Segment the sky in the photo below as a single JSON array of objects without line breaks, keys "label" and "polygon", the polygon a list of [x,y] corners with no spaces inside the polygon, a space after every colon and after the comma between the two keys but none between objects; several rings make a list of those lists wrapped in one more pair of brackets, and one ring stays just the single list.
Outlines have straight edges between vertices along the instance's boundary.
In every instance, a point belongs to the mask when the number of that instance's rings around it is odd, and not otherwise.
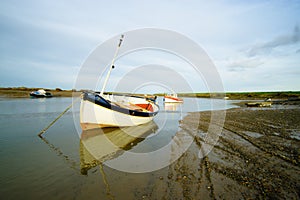
[{"label": "sky", "polygon": [[[72,0],[51,1],[47,0],[26,0],[22,1],[10,0],[1,0],[0,5],[0,35],[1,39],[0,48],[0,87],[33,87],[70,89],[75,88],[77,78],[83,65],[95,49],[100,45],[111,39],[129,31],[148,28],[171,30],[185,36],[199,45],[207,54],[216,68],[223,84],[224,91],[300,91],[300,0],[255,0],[251,1],[231,0],[208,1],[194,0],[182,1],[178,0],[168,1],[154,0],[150,1],[140,0],[115,1],[93,0],[88,1]],[[179,72],[195,93],[208,91],[205,79],[195,76],[187,62],[167,52],[146,50],[134,52],[119,59],[116,63],[118,70],[113,70],[109,82],[107,90],[114,90],[122,77],[140,66],[149,64],[165,66]],[[166,73],[156,73],[156,80],[166,78]],[[100,89],[103,82],[99,81],[96,86]]]}]

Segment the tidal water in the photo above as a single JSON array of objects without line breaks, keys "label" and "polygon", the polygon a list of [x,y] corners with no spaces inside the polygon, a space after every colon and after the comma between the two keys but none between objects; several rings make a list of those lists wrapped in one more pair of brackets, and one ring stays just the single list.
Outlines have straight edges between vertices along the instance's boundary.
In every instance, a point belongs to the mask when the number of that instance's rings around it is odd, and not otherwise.
[{"label": "tidal water", "polygon": [[[158,98],[160,110],[149,130],[143,129],[121,130],[126,133],[131,132],[143,134],[143,138],[135,142],[130,138],[121,139],[119,130],[107,130],[108,134],[113,138],[117,139],[123,152],[110,152],[109,147],[97,145],[97,141],[101,143],[101,138],[93,139],[97,133],[85,133],[80,130],[78,122],[79,102],[75,103],[74,108],[66,113],[52,126],[45,132],[42,139],[36,135],[48,125],[64,110],[71,104],[73,98],[54,98],[44,99],[18,98],[1,98],[0,103],[0,157],[1,161],[0,168],[1,177],[0,182],[0,199],[142,199],[152,192],[154,187],[158,187],[157,182],[168,170],[168,166],[162,167],[157,165],[158,160],[147,161],[145,156],[135,163],[130,159],[131,154],[138,155],[145,155],[149,152],[157,151],[165,147],[180,129],[179,121],[189,112],[224,109],[235,107],[231,101],[185,98],[183,104],[164,104],[161,98]],[[84,134],[88,136],[83,140],[79,140]],[[92,159],[99,156],[98,162]],[[104,148],[109,153],[102,153]],[[142,170],[148,168],[147,172]],[[123,143],[128,140],[128,144]],[[100,159],[103,164],[99,163]]]}]

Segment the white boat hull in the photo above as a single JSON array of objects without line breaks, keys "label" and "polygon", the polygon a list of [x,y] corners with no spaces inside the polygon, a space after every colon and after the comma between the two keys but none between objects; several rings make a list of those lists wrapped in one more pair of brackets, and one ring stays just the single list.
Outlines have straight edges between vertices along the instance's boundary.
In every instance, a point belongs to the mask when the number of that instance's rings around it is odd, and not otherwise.
[{"label": "white boat hull", "polygon": [[[80,109],[80,120],[81,128],[84,130],[96,128],[109,127],[121,127],[134,126],[144,124],[149,122],[153,119],[154,115],[145,117],[146,116],[136,116],[129,113],[128,109],[128,113],[120,112],[116,110],[104,107],[88,100],[86,100],[82,99]],[[150,103],[145,100],[143,101],[139,99],[140,103],[146,102]]]},{"label": "white boat hull", "polygon": [[184,101],[182,99],[174,98],[170,97],[172,98],[166,97],[164,97],[164,102],[167,103],[181,103]]}]

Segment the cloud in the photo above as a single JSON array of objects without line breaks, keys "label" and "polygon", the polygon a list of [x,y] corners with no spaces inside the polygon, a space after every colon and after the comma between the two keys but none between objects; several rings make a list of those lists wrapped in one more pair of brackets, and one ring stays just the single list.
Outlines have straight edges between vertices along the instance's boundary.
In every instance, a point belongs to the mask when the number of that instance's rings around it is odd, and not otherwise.
[{"label": "cloud", "polygon": [[291,45],[299,42],[300,40],[300,33],[298,25],[297,27],[296,25],[292,33],[284,35],[279,36],[270,41],[265,42],[254,46],[247,51],[247,55],[250,57],[251,57],[262,54],[269,53],[275,48],[278,47],[282,46]]},{"label": "cloud", "polygon": [[[256,85],[246,80],[255,80],[256,84],[259,77],[256,73],[274,74],[293,73],[285,68],[299,68],[299,32],[300,24],[293,29],[300,19],[298,13],[300,4],[294,1],[289,3],[279,1],[273,2],[266,1],[236,2],[227,1],[217,2],[191,1],[187,4],[177,0],[172,4],[158,1],[143,3],[136,1],[116,4],[109,2],[99,1],[85,2],[77,1],[70,3],[64,0],[59,2],[29,0],[25,2],[11,1],[1,1],[0,13],[1,35],[2,41],[0,48],[2,50],[0,68],[2,72],[0,80],[2,85],[16,85],[25,84],[48,85],[45,81],[50,79],[53,84],[65,81],[64,87],[69,88],[74,84],[57,74],[76,78],[76,70],[72,66],[82,66],[85,60],[95,48],[97,44],[107,40],[117,34],[139,28],[150,27],[173,30],[187,36],[204,47],[210,57],[220,65],[220,75],[227,81],[240,77],[240,82],[245,81],[250,87]],[[152,53],[142,52],[132,52],[132,55],[125,56],[116,62],[116,68],[113,72],[111,83],[129,72],[136,67],[147,64],[158,64],[169,67],[179,73],[190,82],[200,88],[198,79],[194,79],[195,71],[189,64],[173,55],[168,56],[163,52]],[[91,82],[90,76],[95,77],[95,84],[101,75],[102,63],[96,58],[93,70],[87,71],[81,83]],[[174,37],[172,44],[182,50],[183,46]],[[238,90],[241,85],[234,82],[231,87]],[[265,37],[269,38],[257,43],[252,41]],[[129,44],[134,44],[137,38],[133,37]],[[285,27],[293,27],[290,31]],[[129,43],[127,37],[124,44]],[[106,57],[106,51],[101,54]],[[186,50],[193,54],[193,50]],[[113,7],[114,13],[110,13]],[[147,40],[148,36],[142,39]],[[45,79],[46,74],[49,78]]]},{"label": "cloud", "polygon": [[252,69],[256,68],[264,63],[261,59],[255,58],[250,58],[252,59],[247,58],[243,58],[241,59],[232,61],[227,64],[227,67],[229,71],[244,71],[248,69]]},{"label": "cloud", "polygon": [[299,27],[295,26],[294,30],[288,34],[281,35],[269,41],[264,42],[256,45],[254,45],[250,48],[238,51],[235,55],[228,58],[220,62],[222,65],[226,67],[227,71],[232,72],[240,72],[252,70],[257,68],[262,65],[269,66],[273,59],[282,61],[285,60],[292,59],[295,57],[292,55],[299,53],[300,49],[295,44],[299,43],[300,39],[300,34]]}]

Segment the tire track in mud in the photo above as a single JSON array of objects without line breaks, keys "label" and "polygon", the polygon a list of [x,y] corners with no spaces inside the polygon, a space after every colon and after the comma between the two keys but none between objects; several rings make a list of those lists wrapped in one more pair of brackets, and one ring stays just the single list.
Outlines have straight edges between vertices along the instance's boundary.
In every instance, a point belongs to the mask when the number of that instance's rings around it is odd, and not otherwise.
[{"label": "tire track in mud", "polygon": [[[205,199],[216,199],[214,193],[214,187],[212,182],[210,173],[211,171],[209,159],[206,155],[203,159],[194,159],[194,161],[201,161],[198,163],[198,167],[199,177],[196,179],[195,175],[193,178],[197,186],[193,194],[193,196],[190,192],[188,196],[183,190],[183,195],[184,199],[194,199],[201,193],[202,198]],[[199,156],[199,152],[198,155],[197,155],[197,151],[202,153],[203,156],[205,154],[205,150],[204,150],[202,145],[205,141],[200,137],[194,134],[194,132],[190,130],[186,127],[181,127],[182,129],[194,139],[193,144],[194,144],[194,148],[193,152],[195,156]],[[191,152],[187,151],[179,160],[182,164],[182,168],[185,168],[184,173],[185,172],[192,169],[187,166],[187,163],[190,161],[185,159],[188,156],[185,154],[191,154]],[[187,182],[183,182],[183,186],[187,186],[190,187],[190,184]],[[178,172],[182,175],[183,171],[179,170]],[[187,190],[188,191],[191,189]]]},{"label": "tire track in mud", "polygon": [[[300,109],[292,110],[266,111],[257,118],[252,118],[261,110],[245,110],[237,109],[228,111],[222,133],[219,138],[218,143],[214,144],[207,140],[207,134],[213,134],[213,132],[207,133],[208,127],[211,121],[211,112],[202,112],[200,120],[194,113],[190,114],[182,121],[181,126],[183,130],[194,138],[194,143],[198,146],[198,151],[202,151],[203,144],[214,145],[214,147],[210,153],[201,160],[199,164],[202,168],[202,177],[197,189],[198,193],[203,193],[199,186],[205,182],[205,178],[209,183],[210,195],[210,199],[224,199],[227,195],[234,194],[236,200],[242,198],[277,199],[279,198],[296,199],[300,198],[300,177],[299,162],[300,158],[299,154],[300,144],[299,140],[292,139],[289,135],[287,128],[291,127],[296,130],[300,130]],[[259,134],[259,137],[251,137],[244,132],[249,131]],[[290,142],[290,146],[284,147],[279,146],[287,141]],[[198,130],[192,130],[188,127],[193,127],[198,124]],[[239,188],[241,191],[235,191],[231,188]],[[197,191],[194,196],[197,200]],[[293,125],[289,120],[293,119]],[[278,128],[278,124],[284,125]],[[214,125],[222,126],[219,124],[215,123]]]},{"label": "tire track in mud", "polygon": [[296,160],[291,159],[285,156],[269,150],[268,149],[261,146],[254,142],[251,138],[251,137],[248,136],[237,131],[235,131],[229,128],[224,126],[223,128],[226,130],[236,134],[237,135],[238,135],[245,140],[250,143],[254,146],[263,151],[273,156],[275,156],[284,161],[290,162],[292,164],[296,166],[300,165],[298,164],[300,163]]},{"label": "tire track in mud", "polygon": [[[166,177],[167,181],[165,182],[166,188],[163,195],[160,199],[215,199],[213,189],[213,184],[210,177],[210,163],[208,157],[199,160],[198,153],[201,149],[201,143],[199,138],[196,138],[191,135],[194,139],[194,140],[189,149],[175,162],[171,164],[168,168]],[[183,130],[178,136],[175,143],[180,146],[184,141],[183,137],[180,136],[186,136],[187,131]],[[176,152],[176,145],[172,151]]]},{"label": "tire track in mud", "polygon": [[256,165],[253,163],[257,163],[258,159],[251,156],[249,156],[249,152],[245,152],[240,146],[233,143],[229,140],[221,137],[220,141],[221,143],[226,145],[227,147],[228,148],[235,152],[235,157],[237,157],[236,160],[241,159],[241,163],[235,164],[237,165],[233,168],[234,167],[228,167],[228,166],[216,163],[212,163],[212,169],[219,173],[231,178],[231,179],[235,180],[238,184],[243,185],[247,187],[257,189],[262,197],[263,197],[267,190],[263,187],[263,185],[260,180],[260,179],[257,178],[257,174],[242,170],[244,168],[247,166],[252,165]]},{"label": "tire track in mud", "polygon": [[[213,184],[211,180],[211,171],[209,159],[206,155],[202,160],[201,158],[199,165],[201,166],[202,172],[202,177],[200,180],[199,184],[198,191],[200,191],[201,185],[201,183],[203,183],[205,188],[205,185],[204,183],[207,182],[208,187],[207,185],[206,187],[209,191],[210,192],[209,195],[211,198],[212,199],[216,199],[214,193],[214,188]],[[197,137],[197,136],[187,129],[185,128],[184,130],[191,136],[194,138],[194,142],[195,142],[199,150],[198,157],[200,152],[203,155],[205,155],[205,150],[202,148],[204,148],[202,144],[206,141],[200,137]],[[206,178],[206,181],[204,180],[202,180]]]},{"label": "tire track in mud", "polygon": [[[234,168],[223,165],[216,163],[213,164],[212,168],[219,173],[228,176],[236,181],[240,184],[245,185],[250,188],[256,189],[260,193],[259,197],[263,197],[276,198],[272,195],[281,191],[275,187],[274,188],[273,184],[282,186],[287,185],[297,185],[297,181],[290,177],[284,172],[282,172],[282,168],[278,169],[273,167],[281,163],[281,167],[282,166],[286,165],[277,159],[267,158],[270,156],[264,152],[257,149],[256,155],[253,156],[248,150],[238,145],[235,145],[229,142],[222,138],[222,142],[227,142],[229,147],[239,154],[238,158],[241,158],[241,165],[240,169],[237,167]],[[285,191],[290,189],[286,186]],[[292,167],[287,165],[284,168]],[[296,172],[297,170],[296,168],[292,169]],[[243,168],[246,169],[248,170],[243,170]],[[290,190],[291,193],[294,191]],[[299,180],[299,173],[298,178]]]},{"label": "tire track in mud", "polygon": [[[200,181],[202,177],[202,173],[199,173],[202,168],[197,167],[197,155],[195,151],[190,151],[189,149],[184,153],[183,153],[177,161],[168,166],[167,180],[166,185],[167,183],[167,189],[162,199],[194,199],[194,193],[197,193],[197,187],[189,187],[192,185],[198,185],[199,179]],[[173,153],[175,157],[178,153],[177,148],[185,142],[185,138],[186,136],[183,131],[176,134],[175,143],[172,147],[171,153]]]},{"label": "tire track in mud", "polygon": [[[226,121],[226,125],[215,123],[214,124],[214,125],[223,127],[223,129],[227,130],[234,133],[250,143],[263,151],[279,158],[292,164],[296,166],[299,166],[300,158],[300,154],[298,153],[294,153],[297,155],[290,154],[291,158],[288,157],[279,153],[277,153],[259,144],[259,140],[256,140],[256,138],[253,138],[245,134],[238,130],[239,129],[246,131],[245,130],[250,131],[255,130],[256,125],[257,126],[263,126],[258,124],[266,124],[263,122],[259,121],[251,122],[249,119],[243,122],[248,126],[242,126],[243,121],[231,120]],[[263,132],[267,132],[268,135],[262,135],[265,136],[272,136],[279,137],[283,139],[293,140],[291,138],[287,138],[286,134],[284,134],[285,136],[284,137],[272,134],[273,135],[269,135],[268,132],[272,132],[280,130],[282,132],[286,132],[284,128],[282,127],[277,129],[271,126],[267,126],[260,131]],[[210,120],[210,114],[208,118],[201,118],[201,122],[199,123],[199,127],[200,129],[204,129],[204,131],[208,131],[208,126],[212,124]],[[270,144],[270,146],[275,144],[271,144],[267,141],[263,141]],[[287,149],[293,152],[295,152],[295,150]],[[280,149],[284,150],[282,147]],[[249,126],[251,129],[249,130]],[[261,120],[263,119],[258,119]],[[250,126],[248,125],[251,124]],[[264,131],[267,130],[269,131]]]},{"label": "tire track in mud", "polygon": [[204,157],[203,160],[204,160],[205,170],[205,174],[207,179],[209,183],[209,186],[206,188],[210,190],[210,196],[212,199],[216,199],[214,193],[214,188],[211,178],[211,170],[210,165],[211,165],[209,161],[208,157]]}]

